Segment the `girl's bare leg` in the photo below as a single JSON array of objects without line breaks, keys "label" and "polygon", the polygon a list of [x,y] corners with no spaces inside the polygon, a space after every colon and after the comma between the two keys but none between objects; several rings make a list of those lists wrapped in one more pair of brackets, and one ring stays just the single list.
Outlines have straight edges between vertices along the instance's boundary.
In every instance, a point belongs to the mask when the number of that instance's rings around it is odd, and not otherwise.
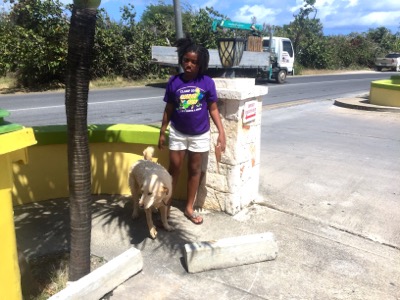
[{"label": "girl's bare leg", "polygon": [[200,181],[201,173],[202,153],[198,152],[194,152],[188,151],[188,172],[187,195],[187,201],[186,205],[185,214],[192,222],[197,224],[202,223],[203,220],[201,216],[197,216],[193,217],[194,213],[194,208],[193,208],[196,196]]},{"label": "girl's bare leg", "polygon": [[[173,151],[175,150],[170,150],[169,155],[170,160],[169,167],[168,171],[172,177],[172,194],[175,192],[177,183],[181,172],[186,152],[186,150],[181,150]],[[172,199],[172,196],[171,198],[168,206],[168,210],[167,215],[169,216],[170,212],[170,208]]]}]

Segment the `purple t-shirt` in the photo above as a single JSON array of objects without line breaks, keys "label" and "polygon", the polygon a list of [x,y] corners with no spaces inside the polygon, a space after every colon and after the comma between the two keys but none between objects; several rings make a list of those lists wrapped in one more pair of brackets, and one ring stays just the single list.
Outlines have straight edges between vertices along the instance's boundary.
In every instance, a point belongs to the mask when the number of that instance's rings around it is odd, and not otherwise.
[{"label": "purple t-shirt", "polygon": [[208,109],[208,103],[215,102],[217,101],[217,95],[214,81],[209,76],[201,75],[192,80],[187,82],[182,79],[182,73],[171,77],[168,82],[164,98],[164,102],[173,103],[174,105],[174,110],[171,116],[171,124],[174,128],[182,133],[190,135],[198,135],[206,132],[210,129],[210,125]]}]

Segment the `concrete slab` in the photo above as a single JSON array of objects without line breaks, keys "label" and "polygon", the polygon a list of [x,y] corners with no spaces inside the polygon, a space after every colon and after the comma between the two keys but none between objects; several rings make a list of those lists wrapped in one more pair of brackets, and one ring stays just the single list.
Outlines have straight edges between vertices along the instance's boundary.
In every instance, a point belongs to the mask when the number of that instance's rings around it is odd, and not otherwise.
[{"label": "concrete slab", "polygon": [[134,248],[131,248],[92,272],[78,280],[69,284],[66,288],[49,298],[49,300],[79,300],[83,299],[92,300],[96,300],[101,298],[106,294],[114,289],[128,279],[142,270],[143,266],[143,260],[140,251]]},{"label": "concrete slab", "polygon": [[278,247],[273,234],[269,232],[257,234],[231,237],[217,240],[189,243],[184,245],[184,256],[187,268],[189,273],[194,273],[217,269],[226,268],[243,265],[266,261],[275,259],[278,253]]},{"label": "concrete slab", "polygon": [[270,207],[287,213],[293,213],[307,219],[317,221],[354,234],[400,249],[400,223],[389,220],[400,220],[400,185],[395,183],[400,177],[400,114],[387,112],[354,110],[333,106],[331,100],[266,111],[262,126],[261,153],[262,166],[260,172],[260,192]]}]

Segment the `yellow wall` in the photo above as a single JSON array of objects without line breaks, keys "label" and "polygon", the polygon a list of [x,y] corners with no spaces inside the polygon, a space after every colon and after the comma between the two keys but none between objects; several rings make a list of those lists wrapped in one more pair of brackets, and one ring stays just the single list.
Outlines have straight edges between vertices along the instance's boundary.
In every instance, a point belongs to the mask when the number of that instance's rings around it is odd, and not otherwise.
[{"label": "yellow wall", "polygon": [[400,107],[400,90],[397,90],[387,89],[371,86],[370,93],[370,103],[372,104],[384,106]]},{"label": "yellow wall", "polygon": [[15,233],[11,192],[13,186],[12,177],[12,165],[16,162],[27,162],[27,157],[25,148],[36,143],[32,129],[28,128],[24,128],[0,134],[0,239],[1,243],[0,252],[0,299],[9,299],[11,300],[22,299],[22,295],[20,283],[20,273],[18,261],[17,247]]},{"label": "yellow wall", "polygon": [[[66,126],[47,126],[35,128],[35,136],[31,128],[26,128],[10,133],[0,134],[0,238],[1,242],[0,253],[0,299],[15,300],[22,299],[13,214],[13,206],[51,199],[68,197],[68,167],[66,137]],[[115,125],[92,125],[89,132],[92,173],[92,194],[129,194],[128,179],[128,173],[131,165],[138,160],[143,158],[143,150],[149,145],[153,145],[158,139],[159,129],[150,126],[140,125],[119,124]],[[174,199],[186,199],[186,169],[184,169],[174,195]],[[155,151],[153,160],[158,162],[165,167],[168,168],[168,150],[160,151],[154,145]],[[14,162],[27,162],[29,157],[29,164],[17,164]]]},{"label": "yellow wall", "polygon": [[13,209],[10,197],[12,184],[11,179],[11,162],[8,155],[0,155],[0,165],[2,169],[0,172],[0,232],[1,245],[0,250],[0,290],[1,292],[0,299],[21,299],[22,297],[20,282],[20,273],[17,254],[15,233],[13,215]]},{"label": "yellow wall", "polygon": [[[67,146],[64,144],[55,144],[53,145],[38,145],[28,148],[29,164],[25,165],[13,165],[14,185],[12,192],[14,206],[44,200],[57,198],[68,197],[68,175]],[[136,161],[143,158],[143,151],[148,145],[123,143],[90,143],[92,174],[92,194],[129,194],[128,175],[130,166]],[[174,199],[185,199],[186,195],[186,172],[184,167],[178,186],[174,195]],[[154,160],[157,161],[166,168],[168,168],[168,150],[160,151],[155,146]]]},{"label": "yellow wall", "polygon": [[370,98],[369,100],[371,104],[385,106],[400,107],[400,76],[394,75],[389,79],[379,80],[371,82],[370,91]]}]

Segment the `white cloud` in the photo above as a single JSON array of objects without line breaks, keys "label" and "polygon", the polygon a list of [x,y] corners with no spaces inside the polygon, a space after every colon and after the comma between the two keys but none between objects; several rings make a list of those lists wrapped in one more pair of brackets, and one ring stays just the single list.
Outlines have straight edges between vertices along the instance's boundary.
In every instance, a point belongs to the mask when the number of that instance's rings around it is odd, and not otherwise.
[{"label": "white cloud", "polygon": [[359,23],[360,23],[364,25],[374,26],[395,26],[400,24],[400,9],[399,11],[387,12],[376,12],[370,13],[360,18]]},{"label": "white cloud", "polygon": [[236,21],[250,23],[253,17],[255,17],[257,21],[258,24],[262,24],[264,23],[271,24],[275,24],[275,18],[279,12],[265,7],[261,5],[252,5],[254,6],[244,5],[246,6],[242,6],[232,19]]},{"label": "white cloud", "polygon": [[218,0],[210,0],[206,2],[205,1],[204,5],[201,6],[205,7],[213,7],[220,1]]},{"label": "white cloud", "polygon": [[[294,13],[302,7],[303,7],[304,3],[304,1],[302,0],[296,0],[296,4],[294,6],[290,6],[289,9],[290,12],[293,13]],[[286,1],[289,2],[293,2],[291,1]]]},{"label": "white cloud", "polygon": [[350,7],[354,7],[358,5],[358,0],[350,0],[347,2],[349,2],[347,6],[346,7],[346,8]]},{"label": "white cloud", "polygon": [[362,5],[367,8],[371,11],[372,10],[382,10],[387,11],[400,10],[400,1],[396,0],[392,0],[378,1],[367,0],[365,4],[364,2]]}]

